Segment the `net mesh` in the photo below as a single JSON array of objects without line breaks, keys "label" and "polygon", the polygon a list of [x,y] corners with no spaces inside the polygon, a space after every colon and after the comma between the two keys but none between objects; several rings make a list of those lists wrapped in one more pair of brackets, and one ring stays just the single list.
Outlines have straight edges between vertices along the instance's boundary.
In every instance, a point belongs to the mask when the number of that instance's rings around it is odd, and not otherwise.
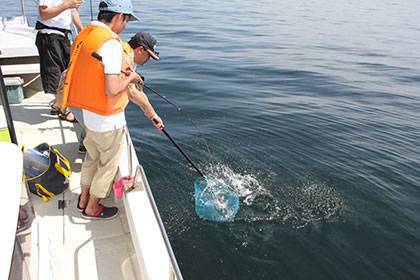
[{"label": "net mesh", "polygon": [[197,179],[194,184],[195,188],[195,211],[200,218],[207,220],[219,222],[226,222],[233,221],[239,209],[239,197],[230,187],[217,180],[204,178],[200,179]]}]

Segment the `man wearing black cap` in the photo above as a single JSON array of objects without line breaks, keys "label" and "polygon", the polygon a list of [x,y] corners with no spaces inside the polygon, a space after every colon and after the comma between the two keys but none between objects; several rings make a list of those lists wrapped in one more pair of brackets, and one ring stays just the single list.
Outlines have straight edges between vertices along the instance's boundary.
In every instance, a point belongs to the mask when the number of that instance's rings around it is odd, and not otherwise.
[{"label": "man wearing black cap", "polygon": [[[151,34],[144,32],[139,32],[130,39],[128,43],[129,47],[132,51],[132,58],[126,57],[128,69],[135,70],[135,64],[144,65],[151,58],[155,60],[159,60],[159,53],[155,51],[157,41]],[[136,87],[132,83],[129,88],[128,96],[130,100],[140,107],[143,111],[146,117],[151,120],[160,119],[149,102],[147,97],[144,93],[141,87]]]},{"label": "man wearing black cap", "polygon": [[142,64],[146,63],[149,58],[150,57],[154,59],[155,60],[159,60],[159,53],[154,50],[156,46],[157,41],[156,40],[151,34],[144,32],[140,32],[136,34],[129,40],[128,44],[129,44],[132,49],[133,49],[135,54],[138,52],[138,54],[142,54],[144,52],[148,53],[144,55],[141,58],[146,59],[143,63],[142,60],[136,61],[134,62],[137,64],[144,65]]}]

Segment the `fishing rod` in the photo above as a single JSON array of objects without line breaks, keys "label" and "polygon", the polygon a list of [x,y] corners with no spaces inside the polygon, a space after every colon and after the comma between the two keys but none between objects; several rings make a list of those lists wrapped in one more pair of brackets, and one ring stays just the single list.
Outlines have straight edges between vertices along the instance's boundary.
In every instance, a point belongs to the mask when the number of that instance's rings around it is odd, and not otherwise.
[{"label": "fishing rod", "polygon": [[[208,180],[215,182],[214,179],[208,179],[185,153],[182,149],[163,127],[161,130],[165,135],[174,145],[182,155],[201,176],[202,180],[196,180],[194,184],[195,211],[199,217],[212,221],[223,222],[233,221],[234,218],[239,209],[239,197],[234,188],[223,183],[208,183]],[[159,122],[155,119],[152,120],[156,124]],[[208,191],[209,196],[204,194]]]},{"label": "fishing rod", "polygon": [[[182,109],[177,105],[168,99],[167,98],[166,96],[162,95],[151,87],[146,85],[147,84],[143,84],[143,86],[151,91],[160,97],[168,103],[175,107],[177,111],[181,111]],[[141,76],[143,80],[144,82],[144,77],[142,76]]]},{"label": "fishing rod", "polygon": [[[161,130],[165,135],[173,144],[178,150],[182,155],[191,165],[201,176],[201,177],[205,177],[205,176],[202,172],[192,161],[186,154],[182,149],[176,142],[163,127]],[[153,121],[156,123],[158,122],[154,119]]]},{"label": "fishing rod", "polygon": [[[179,106],[167,99],[166,96],[162,95],[158,92],[152,88],[144,84],[143,84],[145,88],[149,89],[150,90],[160,97],[166,101],[170,104],[174,106],[178,112],[181,112],[182,110]],[[208,144],[206,140],[200,131],[197,126],[192,120],[190,117],[189,120],[191,123],[199,133],[200,135],[200,137],[202,137],[204,141],[208,152],[212,157],[213,159],[213,156],[211,152]],[[143,81],[145,81],[145,80],[144,76],[140,75]]]},{"label": "fishing rod", "polygon": [[[178,112],[181,112],[182,109],[174,103],[167,99],[166,96],[162,95],[158,92],[152,88],[144,84],[143,84],[145,88],[149,89],[150,90],[160,97],[165,100],[170,104],[174,106]],[[207,150],[212,157],[213,157],[208,144],[204,137],[198,128],[197,125],[193,122],[191,118],[189,118],[189,120],[191,123],[199,133],[200,135],[204,140]],[[145,80],[144,76],[140,75],[143,81]],[[203,176],[201,172],[199,172],[202,176]],[[164,133],[166,134],[165,131]]]},{"label": "fishing rod", "polygon": [[[178,150],[182,155],[191,165],[202,177],[205,177],[203,173],[192,161],[186,154],[182,149],[170,135],[163,127],[162,131],[165,135],[173,144]],[[160,94],[152,88],[145,85],[144,86],[166,101],[170,104],[176,107],[178,111],[181,111],[181,108],[180,108],[175,104],[169,100],[164,96]],[[97,53],[92,51],[91,55],[96,59],[102,62],[102,57]],[[142,78],[144,81],[144,77],[140,75]],[[154,120],[152,120],[156,123],[158,122]]]},{"label": "fishing rod", "polygon": [[[169,104],[173,106],[178,110],[176,111],[181,111],[181,108],[173,102],[169,100],[166,96],[162,95],[151,87],[146,85],[147,84],[143,84],[143,86],[151,91],[161,98]],[[96,52],[93,52],[91,53],[92,57],[93,57],[101,62],[102,62],[102,56],[100,55]],[[145,80],[143,76],[141,74],[137,73],[138,74],[139,74],[143,81]]]}]

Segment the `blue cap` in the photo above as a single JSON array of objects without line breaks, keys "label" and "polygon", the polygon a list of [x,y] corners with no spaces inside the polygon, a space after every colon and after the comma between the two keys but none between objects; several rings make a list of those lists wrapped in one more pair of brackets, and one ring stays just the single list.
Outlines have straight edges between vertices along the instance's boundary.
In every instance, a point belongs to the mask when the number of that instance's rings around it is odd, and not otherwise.
[{"label": "blue cap", "polygon": [[130,20],[139,20],[139,18],[133,14],[133,6],[131,2],[131,0],[101,0],[100,4],[99,5],[99,11],[110,12],[126,14],[132,15],[131,16]]}]

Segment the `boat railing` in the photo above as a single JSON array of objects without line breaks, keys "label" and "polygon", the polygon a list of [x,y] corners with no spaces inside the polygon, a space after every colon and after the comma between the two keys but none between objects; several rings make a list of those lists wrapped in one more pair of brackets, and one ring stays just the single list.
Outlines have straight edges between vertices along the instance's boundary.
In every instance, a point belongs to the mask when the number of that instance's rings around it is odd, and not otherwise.
[{"label": "boat railing", "polygon": [[25,2],[24,0],[19,1],[21,2],[21,10],[23,18],[26,19],[25,5],[24,1]]},{"label": "boat railing", "polygon": [[122,153],[122,158],[120,162],[120,176],[126,176],[128,175],[135,179],[132,189],[124,194],[124,204],[126,211],[132,237],[140,269],[143,273],[144,279],[171,279],[182,280],[183,278],[173,251],[153,195],[144,171],[138,160],[127,129],[127,141]]}]

